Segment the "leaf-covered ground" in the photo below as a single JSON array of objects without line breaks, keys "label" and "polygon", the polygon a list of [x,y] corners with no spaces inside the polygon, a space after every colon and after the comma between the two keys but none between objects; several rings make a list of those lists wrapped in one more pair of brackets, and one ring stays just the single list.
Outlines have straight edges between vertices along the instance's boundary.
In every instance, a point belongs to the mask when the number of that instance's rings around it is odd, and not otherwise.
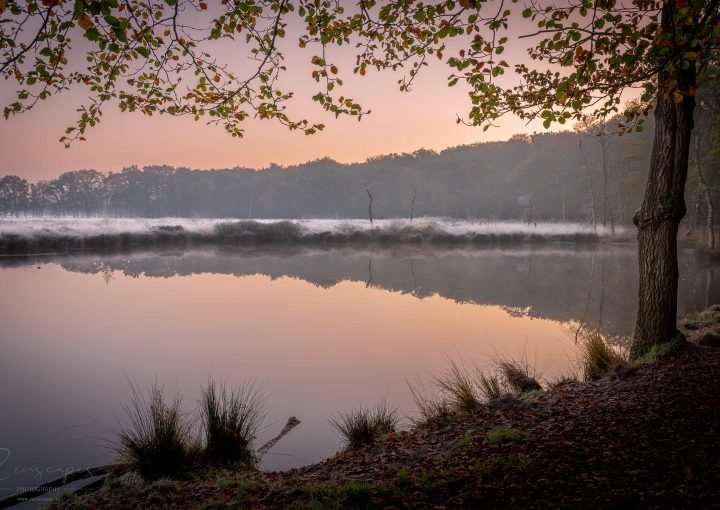
[{"label": "leaf-covered ground", "polygon": [[121,486],[118,481],[83,499],[74,497],[57,504],[56,508],[107,508],[111,509],[174,508],[516,508],[720,508],[720,350],[691,344],[679,355],[658,358],[656,362],[595,383],[567,383],[532,399],[502,398],[471,413],[438,419],[412,430],[396,433],[362,449],[343,452],[320,464],[283,473],[262,473],[219,470],[190,481],[161,481],[148,486]]}]

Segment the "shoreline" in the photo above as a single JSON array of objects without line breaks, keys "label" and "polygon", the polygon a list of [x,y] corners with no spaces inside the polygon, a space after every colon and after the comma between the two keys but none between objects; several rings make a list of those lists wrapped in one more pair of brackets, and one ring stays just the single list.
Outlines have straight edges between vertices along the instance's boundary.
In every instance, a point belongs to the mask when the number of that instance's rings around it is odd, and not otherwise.
[{"label": "shoreline", "polygon": [[364,246],[431,246],[445,248],[461,248],[494,247],[507,245],[570,244],[631,244],[633,237],[628,229],[619,228],[614,236],[600,227],[596,230],[586,225],[542,223],[531,225],[509,222],[496,223],[419,219],[414,222],[403,220],[378,220],[371,224],[364,220],[287,220],[267,221],[245,220],[201,220],[178,219],[148,220],[86,220],[41,219],[9,220],[4,223],[0,220],[0,255],[37,255],[49,253],[85,252],[90,253],[128,252],[152,249],[187,249],[207,247],[242,248],[288,246],[308,248],[332,248]]},{"label": "shoreline", "polygon": [[720,365],[720,349],[697,345],[709,338],[720,339],[720,313],[715,309],[682,320],[682,328],[690,341],[681,353],[660,356],[653,362],[616,371],[594,382],[565,381],[541,392],[496,398],[470,411],[439,416],[408,430],[393,432],[359,448],[349,448],[320,463],[277,473],[219,467],[183,480],[162,479],[151,483],[138,483],[115,477],[90,496],[66,496],[49,507],[53,509],[107,508],[111,509],[158,508],[469,508],[600,508],[641,507],[645,508],[712,507],[720,498]]}]

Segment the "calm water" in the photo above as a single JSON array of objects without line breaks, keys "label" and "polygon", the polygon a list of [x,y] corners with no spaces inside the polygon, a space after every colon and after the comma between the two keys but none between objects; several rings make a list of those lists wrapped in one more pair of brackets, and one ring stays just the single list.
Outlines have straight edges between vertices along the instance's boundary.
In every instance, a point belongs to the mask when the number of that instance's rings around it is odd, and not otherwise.
[{"label": "calm water", "polygon": [[[336,412],[385,399],[398,406],[404,416],[414,411],[406,382],[445,369],[447,356],[460,357],[488,367],[493,356],[526,354],[546,378],[573,370],[575,347],[565,330],[579,321],[587,321],[616,336],[632,333],[636,292],[636,259],[634,247],[605,247],[597,250],[565,248],[465,251],[203,252],[0,259],[0,313],[2,356],[0,360],[0,497],[56,477],[63,470],[98,465],[113,460],[104,443],[121,418],[128,395],[127,379],[144,384],[163,382],[168,393],[181,392],[189,411],[197,405],[200,385],[213,375],[235,383],[254,378],[263,383],[270,411],[263,440],[275,435],[291,415],[303,422],[268,454],[263,465],[269,469],[282,469],[314,462],[333,454],[340,442],[326,421]],[[720,300],[720,290],[713,280],[713,268],[700,265],[690,253],[681,253],[680,313],[695,311]]]}]

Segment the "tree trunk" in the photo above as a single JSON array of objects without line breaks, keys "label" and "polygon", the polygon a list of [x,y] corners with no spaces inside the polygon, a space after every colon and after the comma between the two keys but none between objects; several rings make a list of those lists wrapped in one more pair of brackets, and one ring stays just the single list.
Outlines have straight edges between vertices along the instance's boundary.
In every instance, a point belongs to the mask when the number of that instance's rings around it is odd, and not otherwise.
[{"label": "tree trunk", "polygon": [[366,189],[367,194],[369,198],[368,212],[370,224],[372,225],[373,224],[372,205],[373,201],[373,197],[369,190],[370,189]]},{"label": "tree trunk", "polygon": [[[642,206],[633,219],[638,230],[639,270],[639,300],[634,340],[631,349],[631,357],[636,358],[647,352],[654,345],[670,341],[678,332],[676,326],[678,271],[677,248],[677,236],[679,224],[686,212],[684,194],[687,172],[695,99],[689,92],[695,81],[695,68],[692,62],[688,69],[677,71],[678,89],[683,95],[682,101],[676,104],[671,93],[668,98],[659,93],[655,109],[656,125],[649,174]],[[664,5],[662,21],[665,30],[672,31],[673,20],[670,8],[677,2],[670,0]],[[661,88],[670,78],[667,72],[663,70],[658,77]]]}]

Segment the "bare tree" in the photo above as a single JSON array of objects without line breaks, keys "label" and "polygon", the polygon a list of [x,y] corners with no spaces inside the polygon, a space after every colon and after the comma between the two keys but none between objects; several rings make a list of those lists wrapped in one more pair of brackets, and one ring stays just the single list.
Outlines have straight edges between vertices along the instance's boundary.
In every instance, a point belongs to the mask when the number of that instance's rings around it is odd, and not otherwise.
[{"label": "bare tree", "polygon": [[411,204],[410,218],[410,222],[412,222],[413,221],[415,204],[417,192],[417,186],[416,184],[414,191],[414,193]]},{"label": "bare tree", "polygon": [[586,170],[589,179],[589,183],[591,202],[591,215],[593,228],[596,229],[597,227],[596,212],[596,205],[594,186],[594,182],[592,172],[592,168],[589,162],[587,153],[583,149],[582,143],[582,139],[579,137],[579,149],[584,161],[584,167]]},{"label": "bare tree", "polygon": [[[579,134],[593,137],[599,144],[601,149],[602,183],[602,224],[604,228],[607,224],[609,217],[610,200],[608,191],[609,185],[609,162],[608,153],[611,142],[611,138],[614,133],[611,128],[612,126],[611,122],[604,119],[593,119],[586,117],[575,126],[575,129]],[[584,158],[587,164],[587,156],[583,154]]]},{"label": "bare tree", "polygon": [[373,224],[372,205],[373,201],[373,197],[369,190],[370,189],[366,189],[367,194],[369,198],[368,212],[369,216],[369,220],[371,225]]},{"label": "bare tree", "polygon": [[704,198],[707,212],[706,225],[706,244],[708,249],[714,249],[714,233],[713,204],[710,187],[706,181],[701,161],[700,140],[700,136],[697,132],[694,138],[694,161],[698,179],[697,189],[695,195],[695,206],[694,213],[691,218],[691,222],[687,234],[691,234],[697,223],[701,198]]}]

